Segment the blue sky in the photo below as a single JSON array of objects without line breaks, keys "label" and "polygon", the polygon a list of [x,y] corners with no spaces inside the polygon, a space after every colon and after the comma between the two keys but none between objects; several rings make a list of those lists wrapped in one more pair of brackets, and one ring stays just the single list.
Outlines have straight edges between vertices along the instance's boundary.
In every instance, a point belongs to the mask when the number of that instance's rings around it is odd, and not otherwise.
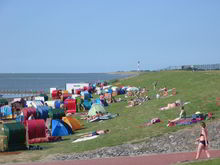
[{"label": "blue sky", "polygon": [[205,64],[220,63],[220,0],[214,0],[122,0],[68,0],[64,1],[58,0],[0,0],[0,43],[1,73],[79,73],[124,71],[132,70],[137,68],[137,61],[140,61],[140,69],[149,70],[160,69],[170,66],[189,64]]}]

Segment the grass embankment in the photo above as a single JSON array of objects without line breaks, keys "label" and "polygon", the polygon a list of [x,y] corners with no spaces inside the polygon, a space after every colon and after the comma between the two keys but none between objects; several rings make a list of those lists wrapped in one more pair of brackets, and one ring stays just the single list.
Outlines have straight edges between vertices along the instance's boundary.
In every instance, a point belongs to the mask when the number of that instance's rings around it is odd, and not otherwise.
[{"label": "grass embankment", "polygon": [[[188,115],[191,115],[197,111],[205,113],[210,112],[214,112],[216,116],[220,116],[219,107],[216,106],[216,97],[220,97],[219,90],[220,92],[220,72],[216,71],[204,72],[171,71],[166,71],[162,72],[156,72],[144,73],[136,77],[120,80],[116,85],[127,85],[141,87],[145,87],[150,90],[148,95],[153,99],[141,105],[130,108],[126,108],[127,102],[123,102],[111,104],[107,109],[110,113],[118,113],[121,115],[114,119],[101,122],[89,123],[85,123],[85,129],[77,131],[73,136],[64,137],[64,142],[38,144],[45,149],[41,151],[33,151],[35,156],[29,158],[35,160],[41,157],[44,157],[50,154],[59,153],[63,153],[80,152],[97,149],[103,147],[115,146],[126,143],[135,143],[147,140],[149,138],[171,132],[186,128],[186,126],[166,127],[168,119],[176,118],[179,114],[179,108],[175,108],[171,110],[163,111],[159,111],[159,108],[173,102],[178,99],[185,101],[189,101],[192,102],[184,107]],[[77,138],[79,134],[96,130],[99,129],[111,129],[110,133],[99,137],[93,140],[77,143],[71,143],[73,139]],[[159,82],[157,88],[162,88],[166,86],[169,89],[176,88],[177,92],[176,96],[158,99],[155,99],[156,91],[153,90],[153,84],[157,79]],[[139,128],[139,126],[155,117],[158,117],[164,122],[148,127]],[[29,151],[25,151],[24,154],[29,154]],[[117,97],[125,98],[122,95]],[[192,127],[192,125],[187,127]]]},{"label": "grass embankment", "polygon": [[195,162],[180,164],[177,165],[219,165],[220,163],[220,159],[218,158],[219,159],[206,160]]}]

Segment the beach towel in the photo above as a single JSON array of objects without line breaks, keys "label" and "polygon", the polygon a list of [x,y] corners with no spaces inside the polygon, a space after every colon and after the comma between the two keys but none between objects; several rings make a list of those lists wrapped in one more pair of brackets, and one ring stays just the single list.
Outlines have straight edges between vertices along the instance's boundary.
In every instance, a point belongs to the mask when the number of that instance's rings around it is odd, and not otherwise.
[{"label": "beach towel", "polygon": [[180,125],[184,126],[185,125],[190,125],[197,122],[196,120],[192,121],[192,119],[184,119],[182,120],[175,123],[175,124],[180,126]]},{"label": "beach towel", "polygon": [[71,142],[74,143],[85,141],[94,139],[98,137],[99,137],[99,135],[95,135],[95,136],[88,137],[84,137],[77,139]]},{"label": "beach towel", "polygon": [[167,126],[169,127],[172,126],[182,126],[194,124],[203,120],[205,119],[202,118],[193,116],[193,118],[188,118],[182,119],[178,121],[174,122],[176,123],[171,122],[171,125],[169,122]]}]

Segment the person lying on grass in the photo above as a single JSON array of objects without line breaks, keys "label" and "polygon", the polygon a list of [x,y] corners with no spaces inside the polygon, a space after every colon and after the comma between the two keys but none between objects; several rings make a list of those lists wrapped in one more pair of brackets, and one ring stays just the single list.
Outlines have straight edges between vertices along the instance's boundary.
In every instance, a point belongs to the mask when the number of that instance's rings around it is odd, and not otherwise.
[{"label": "person lying on grass", "polygon": [[92,120],[96,118],[100,117],[104,115],[105,114],[101,112],[97,112],[96,110],[96,115],[82,118],[80,119],[88,120]]},{"label": "person lying on grass", "polygon": [[178,100],[173,103],[167,103],[169,104],[165,107],[161,107],[160,110],[166,110],[171,109],[177,107],[181,105],[181,101],[179,100]]},{"label": "person lying on grass", "polygon": [[81,137],[89,137],[93,136],[98,135],[106,134],[110,132],[107,128],[106,130],[100,130],[94,131],[90,133],[84,135]]},{"label": "person lying on grass", "polygon": [[138,105],[137,101],[133,99],[132,99],[129,101],[128,102],[129,105],[126,107],[132,107]]}]

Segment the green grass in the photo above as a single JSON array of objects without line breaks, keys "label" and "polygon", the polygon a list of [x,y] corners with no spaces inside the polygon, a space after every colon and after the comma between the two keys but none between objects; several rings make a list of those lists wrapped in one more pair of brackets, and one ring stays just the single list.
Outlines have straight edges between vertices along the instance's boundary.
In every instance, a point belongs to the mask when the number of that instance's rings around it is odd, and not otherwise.
[{"label": "green grass", "polygon": [[[85,129],[77,131],[71,136],[64,137],[64,142],[38,144],[45,149],[41,151],[36,151],[39,155],[39,157],[44,157],[50,154],[59,153],[66,153],[81,152],[106,147],[114,146],[126,143],[136,143],[147,140],[149,138],[176,131],[188,127],[193,127],[189,126],[166,127],[168,119],[176,118],[179,114],[179,109],[175,108],[167,111],[159,111],[159,108],[178,99],[191,102],[191,104],[186,105],[185,108],[188,116],[198,111],[205,113],[210,112],[214,112],[216,117],[220,117],[220,107],[216,107],[216,97],[220,97],[220,71],[199,72],[181,71],[165,71],[161,72],[152,72],[140,74],[139,76],[121,80],[116,82],[119,85],[127,85],[139,87],[145,87],[150,90],[148,95],[153,99],[139,106],[130,108],[126,108],[127,102],[123,102],[111,104],[107,109],[110,113],[118,113],[121,115],[114,119],[101,122],[89,123],[84,122],[85,126]],[[110,133],[99,137],[93,140],[77,143],[70,143],[82,133],[96,130],[98,129],[110,129]],[[158,80],[158,88],[166,86],[169,89],[176,88],[178,95],[157,100],[155,98],[156,91],[153,90],[153,82]],[[164,122],[148,127],[139,128],[139,126],[155,117],[158,117]],[[117,97],[125,98],[122,95]]]},{"label": "green grass", "polygon": [[[218,158],[219,159],[206,160],[195,162],[189,163],[185,163],[181,165],[219,165],[220,163],[220,159]],[[178,165],[180,165],[179,163]]]}]

